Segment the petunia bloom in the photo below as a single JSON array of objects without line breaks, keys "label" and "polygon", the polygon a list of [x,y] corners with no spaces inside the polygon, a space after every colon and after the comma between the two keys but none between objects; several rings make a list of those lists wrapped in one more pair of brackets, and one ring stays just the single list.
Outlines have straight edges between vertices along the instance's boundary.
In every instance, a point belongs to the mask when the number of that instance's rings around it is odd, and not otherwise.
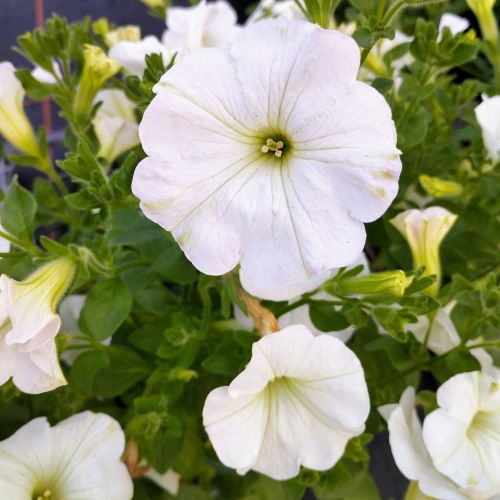
[{"label": "petunia bloom", "polygon": [[153,36],[147,36],[139,41],[120,41],[113,45],[109,51],[109,57],[118,62],[124,67],[127,72],[138,77],[142,78],[146,65],[145,59],[147,55],[158,54],[162,55],[164,65],[168,64],[173,56],[173,52],[163,45],[157,37]]},{"label": "petunia bloom", "polygon": [[166,21],[168,29],[164,33],[162,40],[167,47],[183,56],[204,47],[215,47],[224,48],[235,39],[240,29],[237,25],[237,15],[235,11],[227,1],[223,0],[208,2],[201,0],[197,5],[189,7],[172,7],[167,10]]},{"label": "petunia bloom", "polygon": [[314,336],[303,325],[292,325],[276,333],[267,335],[253,345],[251,359],[245,370],[234,379],[229,386],[217,388],[208,395],[203,411],[204,425],[214,448],[221,462],[243,474],[252,469],[278,480],[288,479],[297,475],[301,465],[316,470],[330,469],[341,457],[349,439],[362,433],[369,410],[369,398],[361,364],[353,352],[337,339],[326,335]]},{"label": "petunia bloom", "polygon": [[202,49],[182,59],[166,74],[155,88],[157,95],[147,109],[139,129],[142,145],[149,157],[141,162],[135,172],[132,187],[146,216],[171,232],[187,256],[199,270],[210,275],[224,274],[239,265],[242,284],[247,291],[273,289],[304,282],[331,269],[349,265],[361,253],[366,237],[363,222],[373,221],[383,214],[396,194],[401,166],[390,108],[380,94],[371,87],[355,80],[359,65],[359,49],[355,42],[344,34],[299,21],[263,20],[246,28],[229,49]]},{"label": "petunia bloom", "polygon": [[108,415],[86,411],[73,416],[51,427],[46,418],[42,417],[34,419],[22,427],[10,437],[0,442],[0,486],[1,498],[12,500],[25,500],[29,499],[44,500],[56,499],[115,500],[127,500],[133,497],[133,484],[125,466],[120,460],[125,444],[125,436],[118,423]]},{"label": "petunia bloom", "polygon": [[441,244],[443,240],[457,219],[456,215],[441,207],[434,206],[422,210],[416,209],[412,209],[402,212],[390,221],[398,230],[406,240],[412,253],[414,267],[418,268],[425,265],[425,275],[436,275],[436,282],[426,289],[427,293],[435,295],[440,286],[441,274],[441,266],[439,253]]},{"label": "petunia bloom", "polygon": [[139,144],[138,127],[137,121],[134,112],[134,107],[122,90],[114,89],[107,89],[99,92],[96,97],[96,102],[102,103],[94,117],[93,121],[94,129],[100,144],[98,155],[104,158],[110,163],[120,155]]},{"label": "petunia bloom", "polygon": [[0,386],[12,377],[14,383],[21,391],[29,393],[39,393],[54,389],[66,383],[58,362],[57,353],[54,338],[58,333],[61,323],[55,308],[73,279],[74,265],[69,259],[59,259],[44,266],[36,271],[24,281],[18,282],[4,275],[0,276]]},{"label": "petunia bloom", "polygon": [[439,408],[430,413],[424,420],[422,427],[415,409],[415,396],[413,387],[406,389],[401,398],[399,405],[387,405],[378,409],[388,421],[390,444],[396,463],[401,471],[407,478],[418,482],[419,489],[426,495],[444,500],[479,499],[488,499],[500,494],[500,483],[497,464],[500,463],[500,399],[499,380],[481,372],[469,372],[453,376],[437,390],[437,401]]},{"label": "petunia bloom", "polygon": [[37,157],[40,153],[35,134],[23,108],[23,104],[25,93],[20,81],[15,76],[15,68],[9,61],[0,62],[0,135],[4,136],[6,140],[25,154]]},{"label": "petunia bloom", "polygon": [[483,142],[490,158],[494,162],[498,162],[500,159],[500,95],[497,95],[490,98],[483,96],[483,102],[475,108],[475,114],[482,131]]}]

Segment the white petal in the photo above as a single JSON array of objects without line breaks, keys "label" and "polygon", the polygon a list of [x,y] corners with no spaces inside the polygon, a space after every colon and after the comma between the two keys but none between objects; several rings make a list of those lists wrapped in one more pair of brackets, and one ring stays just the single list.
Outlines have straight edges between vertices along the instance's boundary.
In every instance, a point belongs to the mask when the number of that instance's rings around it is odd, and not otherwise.
[{"label": "white petal", "polygon": [[146,472],[145,476],[159,486],[169,493],[174,496],[178,494],[180,480],[181,476],[173,470],[169,469],[163,474],[158,473],[156,470],[151,468]]},{"label": "white petal", "polygon": [[452,13],[444,13],[440,19],[439,28],[439,32],[441,33],[445,27],[449,28],[452,34],[455,35],[468,29],[470,25],[469,20],[465,18]]},{"label": "white petal", "polygon": [[475,109],[476,118],[482,130],[483,140],[486,148],[491,159],[495,162],[500,159],[500,95],[485,99]]}]

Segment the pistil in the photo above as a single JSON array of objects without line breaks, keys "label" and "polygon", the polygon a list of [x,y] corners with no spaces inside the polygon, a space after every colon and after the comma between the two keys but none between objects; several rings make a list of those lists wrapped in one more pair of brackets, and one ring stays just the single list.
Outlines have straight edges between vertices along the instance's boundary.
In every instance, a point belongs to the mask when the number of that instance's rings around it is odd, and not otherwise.
[{"label": "pistil", "polygon": [[269,151],[274,152],[274,154],[277,158],[281,157],[283,153],[283,149],[285,145],[283,141],[279,140],[275,142],[272,138],[268,138],[263,146],[262,145],[261,151],[264,153],[268,153]]}]

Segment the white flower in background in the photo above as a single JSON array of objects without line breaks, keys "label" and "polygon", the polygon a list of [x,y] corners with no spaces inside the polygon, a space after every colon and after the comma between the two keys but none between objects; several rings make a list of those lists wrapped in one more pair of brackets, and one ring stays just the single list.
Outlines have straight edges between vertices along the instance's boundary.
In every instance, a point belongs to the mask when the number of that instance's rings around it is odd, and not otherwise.
[{"label": "white flower in background", "polygon": [[22,392],[37,393],[49,391],[66,383],[58,362],[54,338],[58,333],[61,323],[59,317],[55,311],[57,304],[70,284],[74,274],[74,264],[68,259],[59,259],[44,266],[36,271],[24,281],[18,282],[4,275],[0,276],[0,386],[12,377],[14,383]]},{"label": "white flower in background", "polygon": [[138,126],[134,111],[134,105],[131,103],[122,90],[112,89],[107,89],[99,92],[96,97],[95,102],[100,102],[102,103],[94,117],[93,122],[95,132],[100,144],[98,156],[105,158],[110,163],[120,155],[136,146],[140,143],[138,133]]},{"label": "white flower in background", "polygon": [[218,0],[214,2],[208,2],[201,0],[197,5],[190,7],[172,7],[168,9],[166,17],[167,29],[164,34],[162,40],[167,47],[182,56],[195,51],[203,47],[212,47],[225,48],[234,40],[240,31],[240,27],[236,25],[237,21],[236,13],[229,3],[223,0]]},{"label": "white flower in background", "polygon": [[15,74],[16,68],[9,62],[0,62],[0,134],[9,142],[25,154],[38,157],[40,152],[37,142],[36,136],[23,108],[23,104],[25,93],[20,81],[16,78]]},{"label": "white flower in background", "polygon": [[[277,318],[281,328],[296,324],[303,325],[316,336],[325,333],[315,328],[310,318],[309,310],[310,308],[309,304],[304,304],[282,315]],[[294,297],[288,297],[289,286],[282,290],[273,290],[272,297],[264,297],[269,300],[285,300],[280,297],[288,299],[293,302],[299,299],[303,293],[306,293],[318,288],[327,280],[334,276],[338,272],[338,268],[328,272],[323,282],[311,289],[308,288],[311,284],[310,280],[302,286],[297,283],[297,289],[305,290]],[[254,326],[253,321],[244,314],[239,308],[235,306],[234,311],[235,318],[240,325],[246,329],[253,330]],[[343,342],[347,342],[350,339],[356,328],[352,326],[350,326],[342,330],[331,332],[325,332],[337,338]],[[366,275],[370,273],[369,264],[363,252],[348,268],[353,268],[359,265],[363,265],[363,269],[360,275]],[[310,298],[320,300],[333,300],[332,295],[320,290]]]},{"label": "white flower in background", "polygon": [[[56,77],[49,71],[39,66],[35,66],[35,67],[31,72],[32,77],[41,83],[51,85],[56,85],[57,81]],[[53,61],[53,68],[55,73],[59,79],[62,79],[62,74],[59,65],[56,61]]]},{"label": "white flower in background", "polygon": [[[0,252],[3,253],[8,253],[10,250],[10,241],[0,236]],[[5,229],[0,225],[0,231],[6,233]]]},{"label": "white flower in background", "polygon": [[463,32],[469,28],[470,24],[469,20],[465,18],[452,13],[444,13],[440,20],[439,26],[439,30],[440,36],[445,28],[449,28],[453,36],[454,35]]},{"label": "white flower in background", "polygon": [[249,17],[246,24],[249,24],[269,17],[282,19],[290,21],[291,20],[307,20],[307,18],[294,0],[262,0],[253,12]]},{"label": "white flower in background", "polygon": [[489,97],[483,95],[483,102],[476,107],[475,112],[476,118],[481,128],[482,132],[483,141],[491,161],[496,162],[500,160],[500,95]]},{"label": "white flower in background", "polygon": [[42,417],[34,419],[22,427],[10,437],[0,442],[0,498],[12,500],[50,500],[54,499],[77,500],[127,500],[133,497],[133,484],[126,468],[120,458],[125,448],[125,436],[118,423],[108,415],[86,411],[73,416],[51,427],[46,418]]},{"label": "white flower in background", "polygon": [[163,59],[164,65],[168,65],[174,53],[166,47],[154,36],[147,36],[141,40],[136,42],[132,41],[121,41],[112,46],[109,52],[109,57],[118,62],[131,74],[142,78],[144,70],[146,69],[146,63],[145,59],[147,55],[156,54],[161,54]]},{"label": "white flower in background", "polygon": [[441,277],[441,267],[439,253],[441,243],[457,219],[456,215],[441,207],[434,206],[422,210],[418,209],[412,209],[402,212],[390,221],[398,230],[406,240],[412,253],[413,259],[413,264],[415,269],[425,265],[425,276],[436,275],[436,282],[425,290],[431,295],[435,295],[439,289]]},{"label": "white flower in background", "polygon": [[404,476],[411,481],[416,481],[421,492],[430,497],[442,500],[460,500],[468,498],[459,492],[458,487],[449,479],[440,473],[435,467],[427,449],[422,434],[422,426],[415,408],[415,391],[412,386],[403,391],[399,404],[391,404],[380,407],[379,411],[388,422],[389,438],[392,453],[397,466]]},{"label": "white flower in background", "polygon": [[171,495],[176,496],[179,490],[181,476],[173,470],[171,469],[168,470],[163,474],[158,473],[155,469],[151,468],[143,475],[162,488]]},{"label": "white flower in background", "polygon": [[350,265],[361,252],[366,238],[363,222],[373,221],[383,214],[396,194],[401,166],[390,108],[379,92],[355,79],[359,64],[359,48],[352,39],[336,31],[324,30],[310,23],[295,21],[263,20],[245,28],[229,50],[201,49],[178,62],[155,87],[157,94],[146,111],[139,130],[143,147],[149,157],[141,162],[135,172],[132,187],[146,216],[171,232],[187,256],[199,270],[210,275],[222,275],[240,264],[240,277],[244,288],[249,291],[281,288],[306,281],[333,268]]},{"label": "white flower in background", "polygon": [[[419,342],[423,343],[428,336],[426,347],[434,353],[438,355],[443,354],[460,345],[461,341],[460,337],[451,319],[451,313],[456,303],[457,302],[453,301],[437,311],[430,326],[430,320],[428,316],[419,316],[417,323],[409,323],[405,326],[414,336]],[[469,350],[470,354],[474,356],[479,362],[484,373],[500,378],[500,368],[496,367],[490,354],[484,348],[475,348]],[[476,338],[468,342],[468,345],[480,342],[480,339]]]},{"label": "white flower in background", "polygon": [[440,386],[437,392],[437,402],[440,408],[430,413],[425,419],[423,425],[423,439],[436,469],[452,481],[464,492],[474,498],[487,498],[500,493],[500,478],[499,474],[500,454],[500,381],[478,371],[455,375]]},{"label": "white flower in background", "polygon": [[221,462],[244,475],[250,468],[280,481],[298,475],[301,465],[316,470],[328,470],[342,457],[347,440],[362,433],[369,410],[369,398],[361,364],[353,352],[337,339],[326,335],[315,337],[303,325],[294,325],[264,337],[253,345],[251,359],[245,370],[234,379],[229,386],[217,388],[208,395],[203,411],[203,421],[212,444]]}]

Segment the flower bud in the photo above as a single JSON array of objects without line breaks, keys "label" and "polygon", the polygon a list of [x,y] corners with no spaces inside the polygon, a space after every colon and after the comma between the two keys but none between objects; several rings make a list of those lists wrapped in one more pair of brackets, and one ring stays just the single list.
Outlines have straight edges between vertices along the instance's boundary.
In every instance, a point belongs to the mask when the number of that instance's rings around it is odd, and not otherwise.
[{"label": "flower bud", "polygon": [[[348,294],[382,297],[401,297],[413,280],[413,277],[407,277],[402,269],[389,271],[360,276],[348,277],[344,279],[341,276],[335,283],[336,289],[343,293]],[[328,286],[326,284],[325,290]]]},{"label": "flower bud", "polygon": [[497,23],[494,12],[494,8],[495,0],[466,0],[469,7],[474,13],[480,25],[482,34],[484,39],[490,42],[495,46],[497,45],[498,36],[499,36]]},{"label": "flower bud", "polygon": [[117,73],[121,67],[118,62],[108,57],[101,48],[87,43],[84,48],[84,65],[74,104],[76,117],[87,117],[91,109],[93,101],[97,93],[106,81]]},{"label": "flower bud", "polygon": [[38,157],[40,154],[39,148],[35,134],[23,108],[23,101],[25,93],[21,84],[15,75],[15,67],[9,62],[2,62],[0,65],[0,134],[4,136],[7,141],[24,153],[28,155]]},{"label": "flower bud", "polygon": [[139,0],[146,5],[151,8],[160,7],[164,7],[165,5],[164,0]]},{"label": "flower bud", "polygon": [[427,193],[433,196],[438,197],[453,197],[460,196],[463,192],[463,187],[459,183],[438,178],[439,177],[433,177],[426,175],[419,176],[419,181],[421,185]]},{"label": "flower bud", "polygon": [[129,41],[136,42],[141,39],[141,31],[139,26],[131,25],[127,25],[110,31],[106,33],[105,38],[106,44],[110,47],[121,41]]},{"label": "flower bud", "polygon": [[406,240],[412,252],[414,267],[417,268],[425,266],[425,276],[436,275],[436,282],[429,286],[425,292],[434,297],[439,288],[441,276],[441,270],[439,254],[440,244],[457,219],[456,215],[441,207],[428,207],[422,210],[416,209],[407,210],[399,214],[393,219],[390,222],[396,227]]}]

